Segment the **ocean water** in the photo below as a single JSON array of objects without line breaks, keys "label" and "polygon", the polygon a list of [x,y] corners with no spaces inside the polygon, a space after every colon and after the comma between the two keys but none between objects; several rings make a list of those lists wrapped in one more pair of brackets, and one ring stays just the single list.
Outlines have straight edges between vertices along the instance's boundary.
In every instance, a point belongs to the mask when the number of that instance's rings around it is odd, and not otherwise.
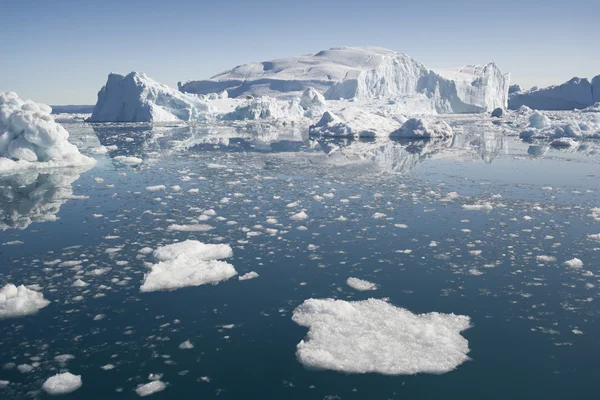
[{"label": "ocean water", "polygon": [[[600,232],[600,216],[592,211],[600,205],[600,142],[583,143],[577,151],[551,149],[546,142],[526,143],[516,138],[475,131],[444,141],[360,141],[312,139],[293,127],[252,126],[240,129],[137,124],[88,124],[73,121],[64,125],[83,152],[100,145],[117,145],[92,168],[32,172],[0,177],[0,283],[37,285],[51,304],[32,316],[0,320],[0,379],[11,383],[0,391],[0,399],[45,398],[40,386],[50,376],[65,370],[82,376],[84,386],[64,398],[85,399],[138,398],[134,390],[152,374],[160,374],[168,387],[150,398],[289,399],[532,399],[596,398],[598,392],[600,243],[587,237]],[[351,301],[377,297],[416,313],[439,312],[469,315],[473,326],[461,334],[469,341],[469,361],[442,375],[385,376],[306,369],[296,358],[296,346],[309,331],[291,321],[293,310],[308,298],[333,298]],[[228,260],[241,275],[254,270],[261,276],[244,282],[235,277],[221,283],[146,294],[138,289],[153,257],[138,252],[145,247],[152,248],[188,239],[231,245],[234,255]],[[349,276],[377,283],[378,291],[358,292],[345,284]],[[171,231],[169,225],[209,224],[206,232]],[[566,268],[562,263],[575,257],[584,261],[581,269]],[[132,166],[118,161],[119,156],[139,157],[143,162]],[[304,209],[309,218],[298,222],[289,217]],[[62,365],[53,358],[63,353],[75,357]],[[20,373],[15,365],[34,364],[32,372]],[[490,204],[489,211],[465,209],[474,204]],[[217,212],[207,221],[198,221],[203,210]],[[84,288],[71,286],[79,278],[90,284]],[[195,345],[191,350],[178,349],[188,339]],[[539,255],[554,256],[557,261],[538,261]],[[146,190],[164,184],[165,190]]]}]

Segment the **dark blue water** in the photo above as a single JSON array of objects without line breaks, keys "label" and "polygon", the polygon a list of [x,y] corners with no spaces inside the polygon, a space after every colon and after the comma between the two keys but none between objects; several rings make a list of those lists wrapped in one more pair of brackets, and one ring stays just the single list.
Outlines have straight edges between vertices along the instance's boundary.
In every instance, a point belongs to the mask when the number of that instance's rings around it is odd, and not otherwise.
[{"label": "dark blue water", "polygon": [[[151,398],[288,399],[437,399],[441,398],[532,399],[596,398],[600,383],[598,289],[600,244],[586,237],[600,232],[600,223],[591,216],[591,209],[599,206],[600,168],[596,142],[577,152],[549,150],[543,154],[530,146],[544,146],[486,134],[439,142],[356,142],[310,139],[289,128],[258,127],[240,132],[206,128],[65,124],[80,148],[115,145],[119,148],[99,157],[95,168],[33,172],[1,177],[0,283],[36,285],[52,303],[35,315],[0,321],[0,379],[11,383],[0,391],[0,398],[48,397],[38,390],[46,378],[65,369],[83,377],[83,387],[65,398],[95,399],[136,398],[135,387],[148,382],[148,374],[161,374],[168,387]],[[419,313],[433,311],[469,315],[474,326],[462,334],[469,342],[471,361],[443,375],[390,376],[307,370],[295,358],[295,348],[308,331],[290,320],[294,308],[309,298],[367,299],[388,297],[391,304]],[[230,260],[240,275],[255,270],[261,277],[247,281],[229,281],[167,292],[139,293],[139,288],[151,257],[138,254],[142,247],[156,247],[187,239],[230,244],[235,254]],[[179,232],[166,229],[170,224],[193,224],[207,208],[218,214],[205,223],[215,228],[205,232]],[[379,284],[377,292],[357,292],[344,283],[352,275]],[[118,156],[138,156],[144,162],[131,167],[114,160]],[[494,208],[489,212],[464,210],[462,206],[489,202]],[[579,271],[566,268],[562,263],[577,256],[585,264]],[[30,373],[21,373],[9,364],[36,364]],[[294,222],[289,216],[305,208],[308,220]],[[76,357],[62,366],[53,358],[62,353]],[[537,255],[555,256],[557,262],[537,262]],[[177,346],[189,339],[195,348],[181,351]],[[70,286],[79,277],[90,285],[83,288]],[[77,266],[61,266],[54,260],[82,262]],[[166,185],[166,191],[147,191],[152,185]],[[278,228],[277,235],[269,235],[264,228]],[[279,220],[276,226],[265,223],[269,217]],[[109,363],[116,367],[110,371],[100,369]],[[248,237],[247,230],[263,233]],[[387,217],[374,219],[376,211]]]}]

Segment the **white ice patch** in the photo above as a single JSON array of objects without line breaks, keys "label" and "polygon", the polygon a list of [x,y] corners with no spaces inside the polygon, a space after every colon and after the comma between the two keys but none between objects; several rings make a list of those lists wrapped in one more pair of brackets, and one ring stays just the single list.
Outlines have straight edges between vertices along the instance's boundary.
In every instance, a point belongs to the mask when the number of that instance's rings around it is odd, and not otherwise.
[{"label": "white ice patch", "polygon": [[300,362],[309,368],[326,369],[349,373],[378,373],[390,375],[397,375],[423,373],[433,373],[438,374],[448,372],[468,360],[468,341],[459,334],[470,327],[470,319],[466,316],[433,312],[419,315],[377,299],[354,302],[330,299],[309,299],[294,310],[293,321],[310,329],[305,340],[301,341],[297,346],[296,354]]},{"label": "white ice patch", "polygon": [[346,280],[347,285],[358,291],[370,291],[375,290],[377,289],[377,285],[371,282],[357,278],[353,277],[351,277]]},{"label": "white ice patch", "polygon": [[194,347],[194,346],[190,340],[186,340],[179,345],[179,349],[185,350],[189,349],[193,349]]},{"label": "white ice patch", "polygon": [[29,289],[23,285],[18,286],[18,287],[13,284],[6,284],[0,291],[0,319],[29,315],[37,313],[41,309],[50,304],[50,302],[44,298],[43,294],[34,290]]},{"label": "white ice patch", "polygon": [[254,279],[260,276],[259,275],[259,274],[254,271],[252,271],[238,277],[240,278],[237,278],[241,281]]},{"label": "white ice patch", "polygon": [[576,269],[582,268],[583,264],[582,260],[581,260],[577,258],[573,258],[573,259],[565,261],[564,264],[565,267]]},{"label": "white ice patch", "polygon": [[142,397],[154,394],[155,393],[162,391],[166,388],[166,384],[160,380],[156,380],[143,385],[141,385],[135,390],[138,395]]},{"label": "white ice patch", "polygon": [[148,292],[160,290],[172,290],[184,287],[208,284],[216,284],[221,281],[229,279],[237,274],[235,268],[229,263],[216,260],[233,256],[232,247],[222,244],[206,244],[193,240],[184,241],[161,247],[154,251],[153,255],[158,262],[150,267],[151,271],[145,275],[143,285],[139,288],[143,292]]},{"label": "white ice patch", "polygon": [[491,211],[493,210],[493,206],[489,203],[486,203],[482,204],[476,204],[470,205],[466,204],[462,205],[463,210],[478,211]]},{"label": "white ice patch", "polygon": [[80,375],[74,375],[69,372],[65,372],[53,376],[49,378],[43,383],[42,388],[45,392],[51,395],[58,395],[67,394],[73,392],[78,389],[82,386],[82,380]]},{"label": "white ice patch", "polygon": [[172,224],[167,227],[167,229],[172,231],[193,232],[203,232],[208,231],[214,229],[214,227],[210,225],[206,224],[194,224],[186,225]]},{"label": "white ice patch", "polygon": [[303,211],[300,212],[291,216],[291,219],[295,221],[299,221],[304,220],[308,218],[308,215]]},{"label": "white ice patch", "polygon": [[404,123],[398,130],[390,133],[390,137],[415,138],[424,138],[447,137],[453,136],[452,128],[443,120],[434,120],[418,118],[411,118]]}]

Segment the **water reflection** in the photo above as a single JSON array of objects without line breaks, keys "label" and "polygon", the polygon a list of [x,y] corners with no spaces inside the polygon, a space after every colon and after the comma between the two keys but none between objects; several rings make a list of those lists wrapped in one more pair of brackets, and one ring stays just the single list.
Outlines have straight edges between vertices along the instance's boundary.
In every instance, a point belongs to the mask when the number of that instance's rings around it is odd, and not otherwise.
[{"label": "water reflection", "polygon": [[92,167],[82,167],[78,168],[66,168],[41,171],[30,170],[8,176],[0,176],[0,230],[15,229],[26,229],[31,223],[55,221],[58,219],[57,215],[62,205],[71,199],[78,198],[73,193],[72,184],[79,179],[80,175]]}]

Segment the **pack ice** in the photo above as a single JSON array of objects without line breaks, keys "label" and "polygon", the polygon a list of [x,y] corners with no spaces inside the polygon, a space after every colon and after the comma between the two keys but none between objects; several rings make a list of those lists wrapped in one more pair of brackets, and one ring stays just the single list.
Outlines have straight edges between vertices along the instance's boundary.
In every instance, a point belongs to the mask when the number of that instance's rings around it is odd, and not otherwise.
[{"label": "pack ice", "polygon": [[509,95],[508,105],[509,109],[517,110],[522,106],[526,106],[533,109],[542,110],[564,110],[583,109],[593,105],[600,101],[600,74],[591,80],[574,77],[570,80],[560,85],[556,85],[543,88],[537,88],[527,91],[517,91]]},{"label": "pack ice", "polygon": [[309,368],[326,369],[349,373],[377,373],[391,375],[400,375],[422,373],[432,373],[439,374],[451,371],[468,359],[468,341],[459,334],[470,327],[470,319],[466,316],[433,312],[419,315],[377,299],[352,302],[330,299],[309,299],[294,310],[293,321],[300,325],[310,328],[307,337],[298,344],[296,354],[300,362]]},{"label": "pack ice", "polygon": [[505,108],[507,103],[509,76],[503,74],[493,62],[482,66],[468,66],[454,69],[432,70],[407,55],[386,49],[374,47],[342,47],[321,51],[314,54],[246,64],[217,75],[207,80],[181,82],[177,85],[183,93],[207,94],[227,90],[231,98],[250,95],[255,97],[268,96],[280,99],[290,99],[300,97],[304,91],[312,87],[323,94],[327,100],[351,99],[399,99],[404,102],[420,103],[425,99],[437,113],[470,113],[490,111],[498,107]]},{"label": "pack ice", "polygon": [[52,110],[49,106],[22,99],[14,92],[2,92],[0,96],[0,173],[25,168],[62,167],[80,165],[93,165],[95,160],[81,154],[75,145],[68,141],[69,134],[61,125],[56,122],[51,114]]},{"label": "pack ice", "polygon": [[163,84],[158,83],[142,73],[132,72],[125,76],[113,73],[109,74],[107,82],[98,93],[98,99],[91,116],[88,121],[93,122],[143,122],[152,121],[159,122],[204,120],[212,111],[211,107],[205,100],[194,95],[182,93]]},{"label": "pack ice", "polygon": [[184,287],[208,284],[216,284],[237,275],[235,268],[230,264],[219,259],[232,257],[233,253],[230,246],[222,244],[206,244],[193,240],[184,241],[160,247],[152,253],[157,263],[150,266],[151,271],[144,276],[144,282],[140,288],[140,292],[147,292],[163,290],[173,290]]}]

